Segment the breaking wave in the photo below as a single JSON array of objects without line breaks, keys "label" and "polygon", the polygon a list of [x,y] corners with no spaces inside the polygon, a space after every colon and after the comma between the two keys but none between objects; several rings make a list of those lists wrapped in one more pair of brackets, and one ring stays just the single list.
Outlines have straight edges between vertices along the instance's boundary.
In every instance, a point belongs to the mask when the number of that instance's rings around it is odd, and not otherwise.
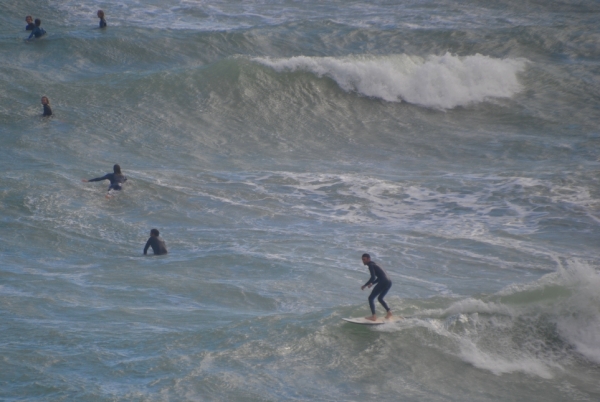
[{"label": "breaking wave", "polygon": [[482,102],[490,98],[508,98],[523,89],[518,79],[518,73],[525,69],[527,61],[523,59],[498,59],[478,54],[470,56],[461,57],[447,53],[441,56],[432,55],[425,58],[407,55],[327,57],[313,57],[301,56],[275,59],[258,57],[252,60],[281,72],[308,71],[321,77],[326,76],[332,78],[343,90],[392,102],[404,101],[414,104],[437,109],[448,109]]}]

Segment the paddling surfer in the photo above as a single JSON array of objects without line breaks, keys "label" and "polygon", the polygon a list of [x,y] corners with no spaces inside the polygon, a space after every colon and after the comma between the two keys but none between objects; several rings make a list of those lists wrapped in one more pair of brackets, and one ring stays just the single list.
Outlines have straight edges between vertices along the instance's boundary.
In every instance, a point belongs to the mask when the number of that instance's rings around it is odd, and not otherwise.
[{"label": "paddling surfer", "polygon": [[83,182],[93,182],[98,181],[109,180],[110,182],[106,196],[109,199],[111,190],[120,191],[123,185],[127,179],[121,172],[120,164],[115,164],[113,168],[113,173],[109,173],[104,176],[88,180],[86,179],[82,179]]},{"label": "paddling surfer", "polygon": [[377,299],[387,312],[385,318],[388,319],[392,317],[392,311],[384,300],[384,297],[392,286],[392,282],[386,272],[374,262],[372,262],[369,254],[366,253],[362,255],[362,260],[363,264],[368,266],[371,277],[361,288],[363,291],[365,287],[370,288],[375,285],[368,299],[370,308],[372,313],[371,317],[365,317],[366,320],[376,321],[377,319],[374,300]]}]

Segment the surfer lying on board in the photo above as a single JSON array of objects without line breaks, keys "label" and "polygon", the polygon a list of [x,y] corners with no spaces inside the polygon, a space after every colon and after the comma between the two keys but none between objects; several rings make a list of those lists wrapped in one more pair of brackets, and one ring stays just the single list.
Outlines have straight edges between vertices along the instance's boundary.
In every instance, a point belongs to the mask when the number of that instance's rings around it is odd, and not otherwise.
[{"label": "surfer lying on board", "polygon": [[146,255],[149,247],[152,247],[154,255],[158,255],[167,254],[167,251],[165,243],[159,236],[159,231],[156,229],[151,229],[150,233],[150,237],[147,242],[144,248],[143,254]]},{"label": "surfer lying on board", "polygon": [[88,180],[86,179],[82,179],[83,182],[93,182],[98,181],[109,180],[110,182],[106,196],[108,199],[110,196],[110,191],[113,190],[118,191],[122,189],[122,185],[127,179],[121,172],[121,167],[116,163],[113,168],[114,173],[109,173],[104,176]]},{"label": "surfer lying on board", "polygon": [[368,266],[371,277],[361,288],[363,291],[365,287],[370,288],[375,285],[368,299],[370,308],[372,313],[371,317],[365,317],[365,319],[373,321],[377,320],[374,301],[376,297],[387,312],[385,318],[388,319],[392,317],[392,313],[384,298],[392,285],[392,281],[384,270],[371,260],[369,254],[366,253],[362,255],[362,260],[363,264]]}]

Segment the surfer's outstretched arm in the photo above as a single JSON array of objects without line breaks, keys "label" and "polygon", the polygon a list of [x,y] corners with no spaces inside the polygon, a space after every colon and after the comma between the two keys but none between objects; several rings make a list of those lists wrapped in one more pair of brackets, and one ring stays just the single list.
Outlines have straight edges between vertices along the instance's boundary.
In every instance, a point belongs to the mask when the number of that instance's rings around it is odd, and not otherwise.
[{"label": "surfer's outstretched arm", "polygon": [[110,180],[110,177],[108,176],[113,175],[109,173],[104,176],[96,178],[90,179],[82,179],[83,182],[93,182],[106,180]]}]

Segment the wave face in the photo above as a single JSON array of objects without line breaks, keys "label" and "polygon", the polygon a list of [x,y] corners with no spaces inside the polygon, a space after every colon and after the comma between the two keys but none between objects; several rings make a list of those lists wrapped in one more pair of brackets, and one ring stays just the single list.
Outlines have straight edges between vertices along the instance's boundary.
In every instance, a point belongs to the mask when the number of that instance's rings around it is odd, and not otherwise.
[{"label": "wave face", "polygon": [[444,307],[422,310],[420,315],[388,327],[384,331],[393,332],[425,328],[431,332],[426,342],[432,342],[436,336],[442,338],[439,348],[478,368],[489,371],[497,375],[512,373],[522,373],[545,379],[553,379],[561,376],[561,372],[575,368],[574,360],[585,358],[597,365],[599,361],[598,351],[600,340],[597,335],[600,323],[597,313],[598,300],[597,291],[600,279],[595,269],[582,261],[570,260],[555,273],[549,274],[532,283],[509,286],[493,295],[482,297],[459,298],[455,301],[440,299],[436,302]]},{"label": "wave face", "polygon": [[[600,299],[600,180],[600,43],[597,0],[526,2],[518,0],[332,1],[70,0],[2,1],[0,20],[0,400],[163,401],[195,400],[208,401],[532,401],[600,401]],[[386,300],[402,321],[374,329],[351,325],[340,318],[368,315],[368,290],[360,291],[369,275],[359,256],[368,251],[394,280]],[[82,182],[110,172],[117,162],[128,179],[120,193],[106,200],[107,182]],[[155,258],[141,254],[152,228],[158,229],[170,253]],[[24,16],[41,17],[47,36],[27,43]],[[49,97],[54,117],[42,118],[41,96]],[[104,9],[109,28],[98,29],[97,9]]]},{"label": "wave face", "polygon": [[523,89],[516,76],[525,69],[526,64],[525,60],[499,60],[477,54],[472,56],[460,57],[447,53],[441,56],[432,55],[425,58],[402,55],[396,55],[376,57],[360,56],[339,58],[298,56],[285,59],[254,58],[253,60],[279,71],[307,71],[317,75],[330,77],[345,91],[353,91],[365,96],[377,98],[392,102],[403,101],[432,108],[447,109],[482,102],[489,98],[509,98]]}]

